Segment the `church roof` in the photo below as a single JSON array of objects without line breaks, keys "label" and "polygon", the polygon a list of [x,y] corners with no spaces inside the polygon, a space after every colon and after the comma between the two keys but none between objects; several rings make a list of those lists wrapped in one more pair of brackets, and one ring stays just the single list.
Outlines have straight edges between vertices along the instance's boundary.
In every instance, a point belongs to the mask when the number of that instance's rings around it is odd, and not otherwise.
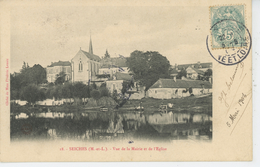
[{"label": "church roof", "polygon": [[90,54],[93,54],[93,50],[91,36],[90,38],[89,51]]},{"label": "church roof", "polygon": [[58,61],[60,62],[55,62],[48,66],[47,67],[61,66],[71,66],[71,63],[68,61]]},{"label": "church roof", "polygon": [[82,52],[83,53],[90,59],[92,60],[99,61],[102,59],[98,56],[93,54],[91,54],[85,51],[81,50]]}]

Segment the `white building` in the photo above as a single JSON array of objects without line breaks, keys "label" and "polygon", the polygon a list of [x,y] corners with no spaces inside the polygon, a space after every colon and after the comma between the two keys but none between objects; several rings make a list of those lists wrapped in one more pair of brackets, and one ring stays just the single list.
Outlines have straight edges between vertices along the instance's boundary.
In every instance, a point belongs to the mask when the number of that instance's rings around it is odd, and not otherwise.
[{"label": "white building", "polygon": [[186,97],[191,95],[191,93],[196,96],[197,95],[212,93],[212,85],[211,83],[207,81],[195,80],[190,80],[172,79],[160,79],[152,85],[147,92],[147,96],[150,97],[160,99],[166,99],[177,98]]},{"label": "white building", "polygon": [[54,82],[55,82],[56,79],[58,74],[60,74],[60,72],[64,72],[66,74],[65,79],[66,80],[71,80],[71,63],[68,61],[61,61],[57,62],[51,63],[51,65],[47,66],[46,71],[47,80],[49,83]]},{"label": "white building", "polygon": [[100,62],[101,60],[99,56],[93,54],[92,42],[90,38],[89,51],[89,52],[84,51],[80,49],[77,54],[73,57],[71,61],[72,73],[72,82],[82,82],[86,84],[87,83],[92,80],[94,80],[95,76],[97,75],[100,68]]}]

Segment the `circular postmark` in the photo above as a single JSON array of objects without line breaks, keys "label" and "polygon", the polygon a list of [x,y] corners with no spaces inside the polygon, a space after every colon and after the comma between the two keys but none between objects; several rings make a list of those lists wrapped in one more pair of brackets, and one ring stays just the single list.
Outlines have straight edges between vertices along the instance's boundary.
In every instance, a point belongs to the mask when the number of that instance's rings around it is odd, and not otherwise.
[{"label": "circular postmark", "polygon": [[207,36],[206,43],[207,48],[209,53],[215,60],[221,64],[226,65],[233,65],[237,64],[241,62],[247,57],[249,53],[251,48],[252,42],[251,36],[249,31],[244,24],[241,23],[235,20],[228,19],[224,19],[219,21],[212,26],[210,30],[211,32],[211,42],[209,42],[209,36]]},{"label": "circular postmark", "polygon": [[31,133],[33,129],[32,125],[27,123],[23,124],[21,127],[21,131],[25,134],[27,135]]}]

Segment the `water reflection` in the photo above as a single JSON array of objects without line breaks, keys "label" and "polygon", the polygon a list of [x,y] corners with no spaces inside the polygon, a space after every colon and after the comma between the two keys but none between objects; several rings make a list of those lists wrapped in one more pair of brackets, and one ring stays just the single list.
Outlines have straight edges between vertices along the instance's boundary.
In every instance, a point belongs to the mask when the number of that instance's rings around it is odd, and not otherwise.
[{"label": "water reflection", "polygon": [[129,140],[146,140],[150,141],[159,140],[165,141],[190,139],[188,140],[210,140],[212,137],[212,117],[206,114],[198,113],[175,113],[171,112],[167,113],[142,113],[126,112],[122,113],[114,112],[98,112],[91,111],[87,112],[64,113],[60,112],[43,112],[27,114],[23,113],[11,115],[11,140],[30,139],[44,139],[48,140],[63,139],[83,140],[102,141],[126,139]]}]

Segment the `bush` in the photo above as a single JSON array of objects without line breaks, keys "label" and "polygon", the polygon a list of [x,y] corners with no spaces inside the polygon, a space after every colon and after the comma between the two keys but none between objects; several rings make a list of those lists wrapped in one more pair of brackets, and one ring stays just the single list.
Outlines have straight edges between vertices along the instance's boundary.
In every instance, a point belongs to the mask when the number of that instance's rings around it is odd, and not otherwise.
[{"label": "bush", "polygon": [[85,83],[80,82],[76,82],[74,85],[74,87],[73,91],[74,97],[80,98],[80,99],[84,97],[87,97],[87,85],[83,84]]},{"label": "bush", "polygon": [[36,85],[32,84],[31,84],[27,86],[22,88],[21,95],[20,93],[21,97],[21,100],[26,100],[29,104],[33,104],[33,105],[37,102],[35,101],[40,101],[46,99],[44,91],[39,89]]},{"label": "bush", "polygon": [[97,89],[97,86],[94,82],[91,86],[91,89]]},{"label": "bush", "polygon": [[100,90],[100,95],[101,97],[108,96],[109,96],[109,90],[105,87],[100,87],[99,92]]},{"label": "bush", "polygon": [[[60,85],[56,85],[58,86],[53,87],[50,89],[50,93],[49,93],[51,98],[53,98],[54,96],[55,100],[62,99],[62,86]],[[47,92],[49,92],[48,90]]]},{"label": "bush", "polygon": [[100,98],[101,96],[100,92],[97,90],[92,90],[90,93],[91,97],[95,99],[96,100]]},{"label": "bush", "polygon": [[118,95],[117,90],[114,90],[112,94],[112,98],[118,103],[119,102],[118,97]]},{"label": "bush", "polygon": [[73,98],[74,87],[73,86],[71,83],[65,83],[62,87],[62,97],[65,98]]}]

